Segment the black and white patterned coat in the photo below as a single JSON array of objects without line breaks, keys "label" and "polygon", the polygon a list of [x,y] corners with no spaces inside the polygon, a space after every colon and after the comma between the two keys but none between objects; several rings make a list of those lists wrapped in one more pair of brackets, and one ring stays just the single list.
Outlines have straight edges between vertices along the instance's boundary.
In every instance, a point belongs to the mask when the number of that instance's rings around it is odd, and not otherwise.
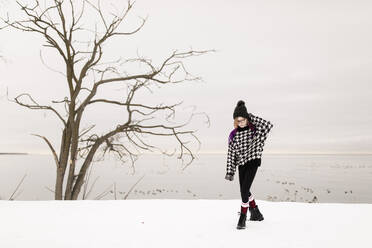
[{"label": "black and white patterned coat", "polygon": [[256,130],[252,130],[249,126],[242,128],[239,127],[231,131],[228,141],[227,168],[227,175],[234,175],[236,170],[236,166],[244,165],[247,161],[258,158],[261,158],[265,141],[269,133],[273,126],[271,122],[263,119],[250,113],[248,113],[251,119],[251,123],[255,126]]}]

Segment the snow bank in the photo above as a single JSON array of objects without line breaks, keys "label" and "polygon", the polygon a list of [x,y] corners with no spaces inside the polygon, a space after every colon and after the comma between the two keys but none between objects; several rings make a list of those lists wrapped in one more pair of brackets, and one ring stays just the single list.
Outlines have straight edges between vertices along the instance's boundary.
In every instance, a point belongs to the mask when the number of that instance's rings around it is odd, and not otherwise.
[{"label": "snow bank", "polygon": [[369,228],[372,222],[372,204],[307,203],[256,201],[265,219],[260,222],[247,221],[247,228],[243,230],[236,230],[240,208],[240,200],[167,200],[156,200],[56,201],[0,201],[0,247],[8,248],[13,247],[35,247],[39,248],[68,247],[110,248],[115,247],[222,247],[297,247],[338,247],[372,247],[372,242]]}]

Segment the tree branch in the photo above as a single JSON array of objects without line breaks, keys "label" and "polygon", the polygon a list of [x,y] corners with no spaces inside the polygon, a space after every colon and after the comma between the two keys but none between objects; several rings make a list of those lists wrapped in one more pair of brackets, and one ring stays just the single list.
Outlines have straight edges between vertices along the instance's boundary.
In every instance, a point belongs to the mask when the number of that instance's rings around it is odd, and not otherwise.
[{"label": "tree branch", "polygon": [[[36,110],[43,109],[50,110],[55,113],[60,120],[61,120],[64,125],[65,126],[66,126],[66,122],[58,112],[57,110],[50,106],[40,105],[32,98],[30,94],[26,93],[23,93],[14,98],[14,101],[8,98],[8,100],[16,103],[24,107],[26,107],[32,109],[38,109]],[[32,104],[28,104],[20,102],[18,99],[19,98],[24,95],[29,97],[29,99],[34,103]],[[7,95],[8,97],[8,93],[7,91]]]},{"label": "tree branch", "polygon": [[52,145],[46,137],[36,134],[30,134],[41,138],[47,143],[47,144],[52,152],[55,162],[57,168],[59,168],[60,165],[59,162],[57,154],[55,151],[55,150]]}]

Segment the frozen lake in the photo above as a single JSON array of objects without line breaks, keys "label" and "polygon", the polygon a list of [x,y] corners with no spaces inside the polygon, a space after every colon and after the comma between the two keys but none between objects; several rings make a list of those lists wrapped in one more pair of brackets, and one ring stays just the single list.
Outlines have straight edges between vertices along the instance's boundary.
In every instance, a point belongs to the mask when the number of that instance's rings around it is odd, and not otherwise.
[{"label": "frozen lake", "polygon": [[[237,174],[233,183],[224,179],[226,168],[226,154],[199,154],[191,165],[182,172],[182,162],[174,157],[170,158],[162,155],[148,154],[141,156],[136,163],[136,172],[133,176],[131,166],[111,158],[93,164],[91,176],[87,188],[87,192],[94,182],[94,186],[86,199],[123,199],[131,187],[142,177],[143,178],[130,193],[128,199],[236,199],[240,198],[239,184]],[[263,154],[262,163],[257,172],[251,191],[257,199],[274,201],[321,202],[360,203],[372,203],[372,155],[283,155]],[[0,199],[8,199],[24,175],[26,176],[16,195],[15,200],[54,200],[54,193],[49,190],[54,190],[55,174],[55,165],[51,155],[0,155]]]}]

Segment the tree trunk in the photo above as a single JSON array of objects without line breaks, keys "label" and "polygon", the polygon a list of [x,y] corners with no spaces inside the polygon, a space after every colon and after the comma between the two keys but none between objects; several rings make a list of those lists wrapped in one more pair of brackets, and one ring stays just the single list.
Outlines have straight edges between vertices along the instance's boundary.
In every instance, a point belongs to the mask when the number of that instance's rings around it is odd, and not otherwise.
[{"label": "tree trunk", "polygon": [[55,200],[62,200],[63,198],[63,184],[65,172],[69,155],[69,151],[71,138],[71,134],[69,122],[68,123],[63,132],[62,140],[61,144],[59,164],[59,168],[57,168],[57,172],[55,190]]}]

